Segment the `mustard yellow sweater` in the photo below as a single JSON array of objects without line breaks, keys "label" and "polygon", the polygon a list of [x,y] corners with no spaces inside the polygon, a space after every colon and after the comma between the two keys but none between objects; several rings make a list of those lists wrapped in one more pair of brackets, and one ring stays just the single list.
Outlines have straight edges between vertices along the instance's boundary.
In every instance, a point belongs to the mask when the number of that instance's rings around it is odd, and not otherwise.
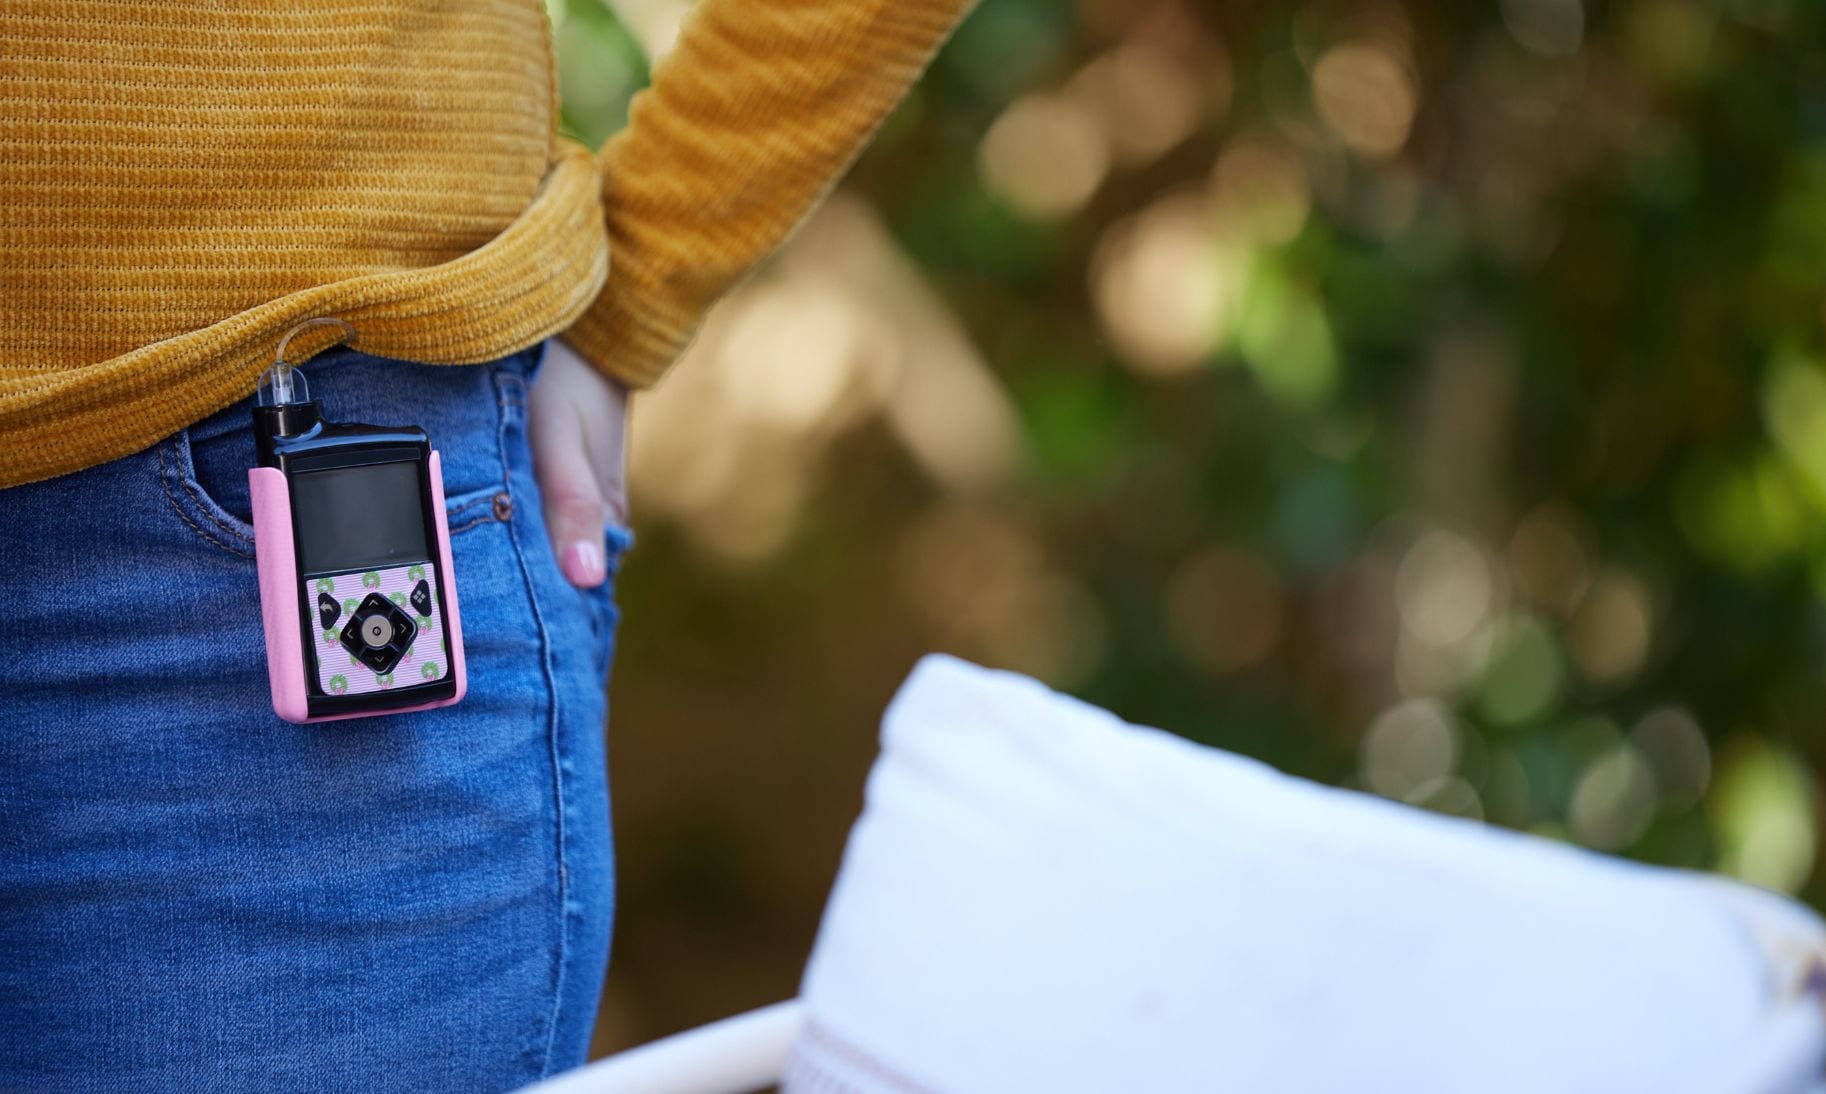
[{"label": "mustard yellow sweater", "polygon": [[[364,351],[441,365],[486,362],[561,332],[587,359],[634,386],[651,384],[684,346],[704,310],[804,217],[914,80],[971,0],[702,0],[621,132],[597,154],[559,137],[550,31],[540,0],[0,0],[0,487],[46,478],[130,453],[252,392],[283,331],[306,318],[335,315],[356,325]],[[335,334],[293,343],[306,356]]]}]

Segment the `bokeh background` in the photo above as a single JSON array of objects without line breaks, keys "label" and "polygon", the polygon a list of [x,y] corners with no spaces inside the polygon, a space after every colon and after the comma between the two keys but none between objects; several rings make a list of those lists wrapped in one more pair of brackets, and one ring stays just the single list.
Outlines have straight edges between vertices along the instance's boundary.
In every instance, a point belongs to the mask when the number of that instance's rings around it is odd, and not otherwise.
[{"label": "bokeh background", "polygon": [[[621,579],[626,615],[613,692],[611,771],[620,859],[619,921],[597,1052],[792,995],[861,793],[881,709],[920,652],[937,649],[1032,674],[1123,715],[1311,777],[1651,861],[1722,870],[1819,903],[1817,777],[1826,751],[1826,7],[1801,0],[1506,0],[1475,4],[1250,0],[985,0],[824,209],[715,315],[685,362],[635,409],[636,550]],[[689,7],[673,0],[553,0],[569,129],[594,143],[614,131]]]}]

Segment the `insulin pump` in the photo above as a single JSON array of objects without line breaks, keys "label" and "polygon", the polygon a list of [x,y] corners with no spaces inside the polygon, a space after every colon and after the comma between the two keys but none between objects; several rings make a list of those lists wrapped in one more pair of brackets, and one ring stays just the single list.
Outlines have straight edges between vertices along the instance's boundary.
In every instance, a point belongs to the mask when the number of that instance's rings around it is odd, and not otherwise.
[{"label": "insulin pump", "polygon": [[[257,464],[249,470],[258,576],[272,699],[275,712],[288,722],[302,723],[430,709],[457,703],[466,691],[465,665],[439,455],[422,428],[326,421],[320,403],[310,398],[305,377],[285,361],[283,340],[273,367],[262,380],[253,411]],[[314,320],[304,326],[342,321]]]}]

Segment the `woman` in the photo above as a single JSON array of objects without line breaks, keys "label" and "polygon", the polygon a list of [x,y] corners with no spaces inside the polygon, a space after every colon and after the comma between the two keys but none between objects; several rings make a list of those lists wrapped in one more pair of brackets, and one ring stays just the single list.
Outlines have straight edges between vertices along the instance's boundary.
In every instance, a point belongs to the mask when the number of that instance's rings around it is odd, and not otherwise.
[{"label": "woman", "polygon": [[[557,136],[550,32],[539,0],[250,0],[149,4],[88,0],[9,0],[0,13],[0,502],[0,593],[11,617],[0,641],[0,1090],[508,1090],[583,1060],[607,953],[612,889],[602,737],[603,689],[615,618],[607,583],[626,544],[622,458],[627,388],[652,384],[679,353],[705,309],[804,216],[916,76],[965,6],[962,0],[703,0],[601,158]],[[442,455],[452,550],[468,652],[469,694],[444,710],[308,725],[278,721],[269,705],[245,473],[254,459],[248,396],[289,330],[294,360],[341,338],[318,318],[342,319],[355,337],[309,363],[311,389],[331,418],[424,426]]]}]

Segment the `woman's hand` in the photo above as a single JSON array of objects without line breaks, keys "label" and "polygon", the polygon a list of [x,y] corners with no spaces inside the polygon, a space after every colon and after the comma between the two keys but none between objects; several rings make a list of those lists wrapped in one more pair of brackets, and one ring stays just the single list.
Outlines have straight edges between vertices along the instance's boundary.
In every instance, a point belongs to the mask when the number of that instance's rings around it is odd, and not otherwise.
[{"label": "woman's hand", "polygon": [[563,574],[580,589],[598,586],[607,578],[604,523],[627,521],[626,453],[628,392],[624,386],[600,373],[557,339],[547,343],[544,360],[529,393],[529,438],[547,526]]}]

